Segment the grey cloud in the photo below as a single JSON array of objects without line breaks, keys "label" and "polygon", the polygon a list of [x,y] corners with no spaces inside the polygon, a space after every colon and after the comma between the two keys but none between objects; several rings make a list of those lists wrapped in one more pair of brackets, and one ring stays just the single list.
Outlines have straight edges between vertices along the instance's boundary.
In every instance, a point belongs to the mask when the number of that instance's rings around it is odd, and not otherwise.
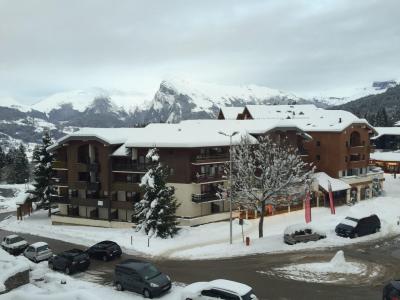
[{"label": "grey cloud", "polygon": [[65,1],[35,0],[28,1],[10,0],[0,0],[0,95],[5,94],[32,101],[57,91],[95,86],[139,91],[153,88],[165,76],[185,76],[198,80],[230,84],[242,84],[253,83],[300,93],[312,93],[320,90],[351,86],[388,78],[399,78],[400,44],[400,28],[397,17],[400,6],[399,0],[376,1],[370,0],[340,1],[231,1],[195,0],[143,1],[107,1],[103,0]]}]

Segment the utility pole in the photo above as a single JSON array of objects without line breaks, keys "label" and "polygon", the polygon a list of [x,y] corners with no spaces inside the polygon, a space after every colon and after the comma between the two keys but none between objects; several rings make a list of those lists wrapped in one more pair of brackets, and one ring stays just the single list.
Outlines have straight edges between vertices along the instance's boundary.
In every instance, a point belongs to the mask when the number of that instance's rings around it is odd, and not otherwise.
[{"label": "utility pole", "polygon": [[232,168],[233,164],[232,157],[232,137],[239,133],[239,132],[236,131],[230,134],[227,134],[221,131],[218,132],[218,133],[225,136],[230,138],[229,150],[230,152],[230,164],[229,175],[230,195],[229,207],[230,209],[230,244],[232,244],[232,209],[233,195],[232,176]]}]

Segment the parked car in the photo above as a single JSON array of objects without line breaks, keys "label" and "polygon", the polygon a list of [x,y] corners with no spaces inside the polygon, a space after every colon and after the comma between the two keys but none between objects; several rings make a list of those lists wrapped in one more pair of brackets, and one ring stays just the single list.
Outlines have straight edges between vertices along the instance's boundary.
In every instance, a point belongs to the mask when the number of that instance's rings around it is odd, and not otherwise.
[{"label": "parked car", "polygon": [[116,243],[112,241],[102,241],[90,247],[87,251],[88,255],[89,254],[90,258],[102,259],[103,261],[107,261],[115,257],[120,257],[122,253],[120,246]]},{"label": "parked car", "polygon": [[383,295],[382,299],[385,300],[400,300],[400,280],[394,280],[389,283],[383,288]]},{"label": "parked car", "polygon": [[90,265],[90,259],[88,254],[84,251],[77,249],[71,249],[73,250],[68,250],[58,254],[50,258],[48,262],[49,268],[62,271],[69,275],[78,271],[85,271]]},{"label": "parked car", "polygon": [[26,240],[25,240],[21,237],[17,235],[11,235],[4,237],[1,243],[1,246],[3,249],[11,254],[17,255],[22,253],[28,246],[28,244]]},{"label": "parked car", "polygon": [[171,281],[169,276],[162,273],[153,265],[151,263],[139,260],[129,259],[117,264],[115,268],[114,281],[117,290],[121,291],[125,289],[131,291],[142,294],[146,298],[151,298],[155,296],[158,296],[171,289]]},{"label": "parked car", "polygon": [[194,283],[189,285],[184,288],[181,294],[181,299],[184,300],[218,299],[241,300],[256,300],[258,299],[250,286],[240,283],[228,280],[222,279],[219,279],[208,282],[200,282]]},{"label": "parked car", "polygon": [[43,242],[38,242],[28,246],[23,253],[24,256],[36,263],[42,261],[47,260],[53,256],[53,252],[52,251],[49,247],[47,243]]},{"label": "parked car", "polygon": [[347,217],[338,224],[335,229],[336,235],[344,237],[355,238],[375,233],[380,231],[381,225],[380,219],[374,214],[367,217],[361,218],[359,219],[351,217]]},{"label": "parked car", "polygon": [[317,230],[315,230],[312,226],[303,224],[300,224],[296,225],[292,225],[287,227],[284,232],[284,241],[286,244],[293,245],[300,242],[318,241],[318,240],[326,238],[326,234]]}]

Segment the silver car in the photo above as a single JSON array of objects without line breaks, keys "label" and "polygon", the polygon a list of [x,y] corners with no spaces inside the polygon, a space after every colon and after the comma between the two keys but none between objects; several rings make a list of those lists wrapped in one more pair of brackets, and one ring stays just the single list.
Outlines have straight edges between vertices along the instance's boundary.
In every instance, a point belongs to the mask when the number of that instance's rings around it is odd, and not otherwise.
[{"label": "silver car", "polygon": [[37,242],[27,247],[24,252],[24,256],[36,263],[42,261],[47,260],[51,257],[53,256],[53,251],[49,248],[47,243],[43,242]]}]

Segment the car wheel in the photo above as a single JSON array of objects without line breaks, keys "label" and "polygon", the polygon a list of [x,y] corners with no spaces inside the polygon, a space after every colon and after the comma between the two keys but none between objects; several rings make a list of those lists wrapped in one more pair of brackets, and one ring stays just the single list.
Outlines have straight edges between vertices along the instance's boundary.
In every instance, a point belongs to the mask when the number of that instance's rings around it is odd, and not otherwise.
[{"label": "car wheel", "polygon": [[102,258],[102,259],[105,263],[108,259],[107,255],[103,255]]},{"label": "car wheel", "polygon": [[381,230],[380,229],[378,226],[375,230],[375,233],[377,233]]},{"label": "car wheel", "polygon": [[143,293],[144,298],[152,298],[152,296],[149,290],[147,289],[145,289],[144,288]]},{"label": "car wheel", "polygon": [[55,267],[53,263],[49,263],[48,265],[50,269],[55,270]]},{"label": "car wheel", "polygon": [[69,267],[66,267],[65,269],[65,273],[68,275],[72,274],[71,273],[71,271]]},{"label": "car wheel", "polygon": [[121,283],[117,282],[116,285],[116,289],[119,291],[123,291],[124,289]]},{"label": "car wheel", "polygon": [[358,238],[359,234],[358,236],[358,233],[354,233],[353,236],[353,238]]}]

